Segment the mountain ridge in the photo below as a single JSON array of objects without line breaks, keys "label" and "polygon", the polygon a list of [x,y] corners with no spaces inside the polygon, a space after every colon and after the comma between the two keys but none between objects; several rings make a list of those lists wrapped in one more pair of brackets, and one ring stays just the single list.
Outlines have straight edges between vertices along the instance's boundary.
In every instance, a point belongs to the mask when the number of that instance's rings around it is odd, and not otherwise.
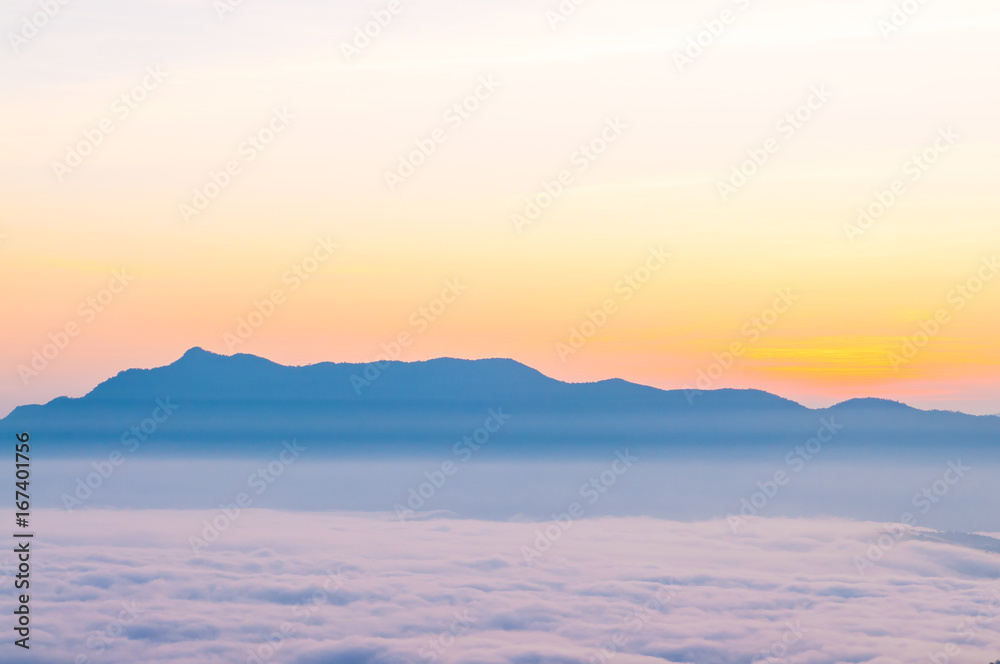
[{"label": "mountain ridge", "polygon": [[[592,381],[570,382],[550,377],[537,370],[514,359],[501,357],[474,359],[445,357],[407,362],[394,360],[384,363],[389,368],[402,366],[415,367],[443,363],[457,363],[480,366],[492,363],[503,363],[553,383],[570,386],[625,386],[629,389],[637,388],[663,394],[694,394],[693,399],[702,394],[743,394],[775,399],[798,407],[816,412],[852,407],[876,407],[880,405],[905,408],[920,412],[935,413],[953,413],[971,417],[1000,417],[1000,415],[974,415],[958,411],[930,410],[921,409],[902,402],[878,397],[858,397],[835,403],[825,408],[812,408],[768,391],[755,388],[721,388],[709,390],[692,390],[659,388],[615,377]],[[58,396],[42,404],[23,404],[16,407],[7,417],[21,408],[43,406],[62,400],[79,400],[99,396],[104,397],[110,384],[125,378],[148,375],[166,369],[173,369],[192,362],[216,362],[235,361],[255,363],[273,370],[307,370],[330,367],[350,368],[362,378],[364,370],[374,363],[358,363],[326,361],[302,365],[284,365],[264,357],[245,353],[223,355],[196,346],[187,350],[174,362],[157,367],[125,369],[99,383],[87,393],[80,397]]]},{"label": "mountain ridge", "polygon": [[[499,434],[506,440],[504,449],[525,454],[560,454],[618,446],[645,450],[688,449],[719,446],[746,450],[764,445],[794,445],[816,435],[819,427],[846,428],[837,441],[865,446],[935,446],[950,443],[994,446],[1000,435],[999,418],[942,411],[923,411],[899,402],[872,398],[850,400],[817,410],[762,390],[719,389],[700,392],[661,389],[616,378],[568,384],[509,358],[468,359],[438,358],[417,362],[388,361],[379,365],[329,362],[290,367],[251,354],[221,355],[195,347],[164,367],[123,370],[78,398],[60,397],[45,404],[21,405],[0,421],[0,428],[46,437],[50,449],[64,453],[91,450],[123,438],[140,423],[155,431],[161,449],[182,453],[200,450],[236,451],[273,445],[276,440],[299,438],[321,449],[349,453],[381,452],[395,454],[429,450],[481,428],[488,412],[515,413]],[[170,417],[151,423],[151,414],[161,413],[170,404]]]}]

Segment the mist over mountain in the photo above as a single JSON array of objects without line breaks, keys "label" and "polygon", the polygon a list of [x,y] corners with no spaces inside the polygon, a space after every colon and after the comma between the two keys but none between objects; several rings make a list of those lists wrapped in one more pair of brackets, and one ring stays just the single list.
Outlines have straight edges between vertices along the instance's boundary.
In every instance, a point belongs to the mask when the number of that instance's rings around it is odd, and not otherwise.
[{"label": "mist over mountain", "polygon": [[854,399],[826,409],[812,409],[763,391],[726,389],[701,392],[657,389],[616,379],[590,383],[564,383],[510,359],[464,360],[444,358],[421,362],[388,362],[379,369],[373,365],[326,363],[290,368],[253,355],[221,356],[195,347],[171,365],[152,369],[129,369],[106,381],[81,398],[58,398],[44,405],[21,406],[0,422],[5,431],[31,431],[34,440],[55,454],[84,453],[113,444],[150,440],[153,454],[234,453],[263,449],[293,438],[318,450],[340,455],[436,454],[486,425],[502,452],[520,456],[556,456],[629,448],[649,454],[723,448],[733,454],[750,453],[761,447],[801,444],[822,429],[833,431],[839,445],[920,448],[961,445],[994,447],[1000,438],[1000,418],[939,411],[921,411],[897,402],[875,399]]}]

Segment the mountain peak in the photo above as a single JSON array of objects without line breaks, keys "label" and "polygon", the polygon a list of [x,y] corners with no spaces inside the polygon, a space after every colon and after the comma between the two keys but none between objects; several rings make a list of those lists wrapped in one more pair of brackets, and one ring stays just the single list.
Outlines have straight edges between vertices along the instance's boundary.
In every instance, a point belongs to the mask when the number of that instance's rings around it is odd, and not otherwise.
[{"label": "mountain peak", "polygon": [[180,360],[198,360],[210,357],[226,357],[215,353],[213,353],[206,350],[199,346],[195,346],[186,351],[181,357]]},{"label": "mountain peak", "polygon": [[862,408],[872,409],[881,408],[894,408],[902,410],[917,410],[912,407],[904,403],[898,401],[880,398],[869,397],[867,398],[859,398],[851,399],[837,404],[831,407],[835,409],[844,408],[853,408],[857,409]]}]

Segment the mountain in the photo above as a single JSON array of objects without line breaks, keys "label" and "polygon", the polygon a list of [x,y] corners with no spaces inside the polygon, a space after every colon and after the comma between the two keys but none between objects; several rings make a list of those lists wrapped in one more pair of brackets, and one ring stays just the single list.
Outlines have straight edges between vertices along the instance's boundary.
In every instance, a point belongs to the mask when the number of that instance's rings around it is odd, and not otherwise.
[{"label": "mountain", "polygon": [[921,411],[896,402],[874,399],[856,399],[817,411],[763,391],[722,389],[697,393],[652,388],[617,379],[588,383],[564,383],[510,359],[464,360],[445,358],[421,362],[386,362],[382,366],[330,363],[290,368],[253,355],[222,356],[194,347],[170,365],[153,369],[129,369],[106,381],[81,398],[58,398],[44,405],[21,406],[0,422],[1,432],[29,431],[34,442],[54,454],[87,454],[148,437],[153,451],[165,454],[223,454],[268,449],[294,438],[316,450],[339,455],[404,454],[438,454],[486,423],[504,422],[490,437],[501,442],[499,454],[560,455],[630,448],[652,453],[718,447],[737,454],[768,446],[800,445],[823,427],[832,426],[841,445],[927,447],[959,444],[994,447],[1000,438],[1000,419],[937,411]]}]

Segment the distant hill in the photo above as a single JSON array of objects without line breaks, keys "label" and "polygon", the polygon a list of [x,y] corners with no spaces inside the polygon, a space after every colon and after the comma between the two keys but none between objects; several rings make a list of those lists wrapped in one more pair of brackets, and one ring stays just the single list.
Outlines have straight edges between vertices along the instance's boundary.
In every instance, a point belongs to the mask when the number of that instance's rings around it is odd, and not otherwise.
[{"label": "distant hill", "polygon": [[[836,436],[840,444],[895,446],[995,445],[1000,439],[1000,419],[937,411],[921,411],[896,402],[860,398],[817,411],[763,391],[724,389],[692,394],[679,390],[662,390],[615,379],[591,383],[564,383],[510,359],[462,360],[445,358],[414,363],[390,362],[377,371],[370,365],[327,363],[290,368],[253,355],[220,356],[195,347],[167,367],[125,370],[79,399],[58,398],[45,405],[21,406],[0,422],[3,431],[29,431],[41,448],[57,454],[89,454],[140,435],[150,437],[152,454],[226,453],[268,448],[293,437],[317,450],[343,455],[398,454],[439,454],[483,424],[491,408],[512,416],[495,435],[502,452],[523,455],[560,455],[629,447],[646,451],[700,449],[715,445],[737,453],[765,445],[794,445],[815,434],[823,417],[845,426]],[[163,405],[177,411],[164,419]]]}]

